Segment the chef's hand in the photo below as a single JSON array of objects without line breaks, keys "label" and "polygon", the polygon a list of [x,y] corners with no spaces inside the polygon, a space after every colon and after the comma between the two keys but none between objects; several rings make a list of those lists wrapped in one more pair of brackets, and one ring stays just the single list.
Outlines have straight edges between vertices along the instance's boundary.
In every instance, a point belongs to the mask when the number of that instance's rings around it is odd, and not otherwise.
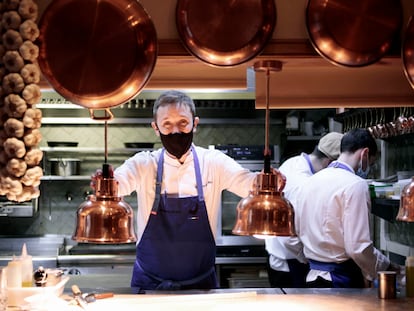
[{"label": "chef's hand", "polygon": [[[96,182],[98,179],[107,178],[113,178],[114,172],[112,165],[106,164],[104,164],[102,169],[97,169],[95,172],[91,177],[90,187],[94,190],[96,190]],[[104,171],[103,169],[105,169],[105,177],[104,175]]]},{"label": "chef's hand", "polygon": [[278,185],[278,191],[281,192],[282,192],[286,184],[286,176],[279,171],[279,170],[272,168],[271,168],[274,173],[278,175],[277,181]]},{"label": "chef's hand", "polygon": [[90,187],[95,191],[96,189],[96,182],[97,180],[102,178],[102,169],[97,169],[95,173],[91,175]]},{"label": "chef's hand", "polygon": [[[282,192],[284,188],[286,183],[286,179],[285,175],[280,172],[279,170],[272,167],[269,169],[271,170],[271,174],[276,175],[277,175],[277,191]],[[264,169],[260,172],[263,173],[264,173]]]}]

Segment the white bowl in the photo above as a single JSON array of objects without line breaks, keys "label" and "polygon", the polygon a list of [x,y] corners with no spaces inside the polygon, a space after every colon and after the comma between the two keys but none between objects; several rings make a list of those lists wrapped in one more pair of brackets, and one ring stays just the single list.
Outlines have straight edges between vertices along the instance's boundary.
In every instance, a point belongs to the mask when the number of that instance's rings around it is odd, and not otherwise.
[{"label": "white bowl", "polygon": [[57,297],[63,293],[65,285],[69,279],[69,276],[64,276],[60,282],[53,286],[39,287],[20,287],[22,288],[15,287],[11,287],[7,288],[7,305],[11,307],[17,307],[23,305],[25,302],[25,298],[35,295],[43,294],[46,295],[53,295]]}]

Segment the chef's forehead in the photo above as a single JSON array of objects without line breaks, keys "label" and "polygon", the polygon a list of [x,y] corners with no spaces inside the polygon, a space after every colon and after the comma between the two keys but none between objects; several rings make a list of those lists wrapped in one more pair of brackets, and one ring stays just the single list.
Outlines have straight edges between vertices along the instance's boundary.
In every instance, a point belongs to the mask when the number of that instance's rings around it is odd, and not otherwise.
[{"label": "chef's forehead", "polygon": [[189,96],[182,92],[176,91],[167,91],[159,96],[157,100],[155,102],[153,108],[153,115],[155,120],[156,118],[157,112],[159,108],[159,107],[163,107],[169,105],[175,105],[178,107],[182,106],[186,106],[190,111],[193,117],[195,116],[195,105],[193,101]]}]

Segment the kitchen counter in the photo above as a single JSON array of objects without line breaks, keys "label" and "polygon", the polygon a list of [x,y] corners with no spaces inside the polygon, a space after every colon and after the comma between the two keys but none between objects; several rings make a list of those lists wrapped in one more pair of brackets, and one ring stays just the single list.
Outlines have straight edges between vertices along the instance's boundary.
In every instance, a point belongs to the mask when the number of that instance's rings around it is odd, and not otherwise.
[{"label": "kitchen counter", "polygon": [[143,295],[117,294],[111,298],[101,299],[88,305],[88,310],[112,310],[116,309],[125,311],[132,310],[178,310],[182,311],[191,310],[207,311],[212,310],[216,311],[241,310],[272,310],[316,310],[320,311],[329,310],[354,310],[373,311],[384,310],[391,311],[414,310],[414,298],[400,297],[388,300],[378,299],[376,289],[286,289],[285,293],[279,289],[250,289],[232,290],[191,291],[175,292],[149,292]]},{"label": "kitchen counter", "polygon": [[125,311],[132,310],[178,310],[182,311],[189,310],[193,311],[195,306],[199,311],[240,310],[263,310],[267,307],[273,310],[330,310],[376,311],[381,310],[393,311],[408,310],[414,310],[414,298],[406,298],[404,292],[398,292],[396,299],[378,299],[376,288],[354,289],[302,289],[288,288],[284,289],[270,288],[221,289],[205,291],[180,291],[176,292],[154,291],[140,291],[130,288],[127,283],[112,287],[104,275],[96,275],[94,276],[72,276],[66,285],[64,295],[69,298],[71,285],[77,284],[83,292],[102,292],[111,291],[115,293],[113,298],[102,299],[88,305],[88,310],[108,310],[117,309]]},{"label": "kitchen counter", "polygon": [[[84,310],[76,304],[72,296],[71,286],[77,284],[83,293],[94,293],[113,292],[113,297],[97,300],[88,304],[86,310],[121,310],[125,311],[168,310],[193,311],[196,307],[197,311],[262,310],[286,310],[299,311],[303,310],[334,311],[344,310],[361,311],[374,311],[385,310],[389,311],[414,310],[414,298],[406,298],[404,291],[398,291],[396,299],[378,299],[376,288],[353,289],[336,289],[256,288],[176,291],[139,291],[124,284],[107,283],[106,275],[95,275],[91,278],[90,276],[74,275],[65,285],[63,295],[58,298],[51,295],[41,295],[30,305],[25,305],[24,310],[38,310],[37,307],[41,306],[40,310],[80,311]],[[22,310],[11,307],[6,310]]]}]

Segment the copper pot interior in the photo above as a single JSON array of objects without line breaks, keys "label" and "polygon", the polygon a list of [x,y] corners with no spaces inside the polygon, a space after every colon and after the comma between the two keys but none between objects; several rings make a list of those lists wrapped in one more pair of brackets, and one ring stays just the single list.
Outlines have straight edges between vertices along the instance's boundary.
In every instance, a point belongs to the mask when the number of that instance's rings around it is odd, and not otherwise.
[{"label": "copper pot interior", "polygon": [[365,66],[376,62],[382,58],[389,50],[394,42],[398,39],[402,23],[403,13],[400,1],[377,0],[354,1],[344,0],[309,0],[306,10],[306,24],[309,37],[314,47],[319,54],[326,59],[336,65],[351,67],[356,67]]},{"label": "copper pot interior", "polygon": [[178,0],[176,8],[176,24],[179,35],[184,45],[190,53],[202,61],[214,66],[234,66],[245,62],[257,56],[263,49],[272,36],[276,23],[276,6],[274,0],[260,0],[256,1],[246,0],[235,1],[231,0],[212,0],[208,1],[200,0]]},{"label": "copper pot interior", "polygon": [[402,46],[402,58],[403,62],[404,72],[412,88],[414,88],[414,16],[411,16],[408,22],[405,32],[404,40]]},{"label": "copper pot interior", "polygon": [[51,2],[41,17],[39,24],[40,33],[39,40],[39,66],[44,76],[55,90],[66,99],[76,104],[92,109],[99,109],[113,107],[121,104],[136,96],[149,80],[156,62],[157,52],[157,39],[155,27],[147,13],[138,1],[130,0],[60,0]]}]

